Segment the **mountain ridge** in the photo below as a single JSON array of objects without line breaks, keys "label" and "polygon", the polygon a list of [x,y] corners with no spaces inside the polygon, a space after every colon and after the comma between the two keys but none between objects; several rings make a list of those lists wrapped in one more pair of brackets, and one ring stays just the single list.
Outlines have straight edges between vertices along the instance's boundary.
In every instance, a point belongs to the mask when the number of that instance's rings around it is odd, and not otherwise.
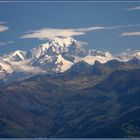
[{"label": "mountain ridge", "polygon": [[[121,57],[114,56],[110,53],[106,51],[87,50],[80,46],[83,44],[73,38],[56,38],[53,40],[51,40],[46,43],[39,46],[28,51],[24,51],[18,50],[9,54],[10,55],[5,55],[0,57],[0,79],[7,82],[10,77],[13,77],[13,81],[14,80],[20,80],[14,77],[18,77],[14,74],[19,73],[17,74],[24,73],[20,76],[24,75],[24,76],[32,74],[33,75],[44,73],[57,73],[64,72],[70,68],[76,63],[83,61],[89,64],[90,65],[94,65],[95,62],[98,61],[101,63],[106,63],[111,60],[116,59],[119,61],[121,61],[119,57]],[[134,57],[139,58],[139,51],[135,51],[131,56],[133,56],[132,58],[128,59],[128,61]]]},{"label": "mountain ridge", "polygon": [[[79,138],[83,137],[88,138],[99,138],[104,137],[109,138],[136,137],[140,136],[139,117],[139,111],[140,102],[139,104],[140,95],[139,97],[140,75],[140,68],[134,68],[128,69],[117,69],[107,75],[100,81],[101,74],[96,78],[99,80],[96,84],[92,84],[95,78],[94,73],[92,73],[93,77],[88,77],[88,72],[84,75],[80,73],[80,75],[76,75],[72,80],[68,78],[72,75],[65,74],[69,77],[64,77],[66,76],[61,74],[51,75],[38,75],[22,81],[9,84],[4,87],[0,90],[1,102],[0,106],[1,110],[0,124],[0,128],[3,128],[3,131],[0,131],[0,137],[48,137]],[[81,79],[82,76],[88,79],[86,87],[80,85],[84,82]],[[63,77],[67,79],[61,78]],[[77,76],[77,80],[75,79]],[[71,83],[73,80],[73,84]]]}]

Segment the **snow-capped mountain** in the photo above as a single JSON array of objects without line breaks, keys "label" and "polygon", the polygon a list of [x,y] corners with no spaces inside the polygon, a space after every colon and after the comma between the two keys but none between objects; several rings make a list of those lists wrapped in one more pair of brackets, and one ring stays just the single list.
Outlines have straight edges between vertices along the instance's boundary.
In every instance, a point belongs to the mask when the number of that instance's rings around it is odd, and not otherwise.
[{"label": "snow-capped mountain", "polygon": [[120,61],[125,61],[123,62],[129,61],[129,60],[134,58],[135,57],[139,59],[140,59],[140,50],[132,51],[128,50],[130,51],[123,52],[118,54],[114,56],[114,58]]},{"label": "snow-capped mountain", "polygon": [[129,53],[122,53],[114,56],[113,57],[111,53],[107,51],[87,50],[81,47],[81,42],[70,37],[68,38],[57,38],[39,46],[28,51],[24,51],[18,50],[7,55],[1,56],[0,59],[0,79],[7,79],[7,77],[12,76],[13,80],[15,74],[17,78],[17,73],[22,73],[22,77],[24,75],[32,75],[40,73],[57,73],[66,71],[68,69],[74,64],[80,61],[84,61],[89,64],[93,65],[95,61],[99,61],[101,63],[105,63],[110,60],[113,59],[117,59],[121,61],[125,61],[130,59],[134,57],[140,58],[140,51],[137,51]]},{"label": "snow-capped mountain", "polygon": [[15,50],[17,51],[13,52],[8,55],[6,55],[3,59],[4,61],[8,61],[10,63],[12,61],[18,61],[16,62],[20,61],[24,61],[26,58],[26,52],[25,51]]}]

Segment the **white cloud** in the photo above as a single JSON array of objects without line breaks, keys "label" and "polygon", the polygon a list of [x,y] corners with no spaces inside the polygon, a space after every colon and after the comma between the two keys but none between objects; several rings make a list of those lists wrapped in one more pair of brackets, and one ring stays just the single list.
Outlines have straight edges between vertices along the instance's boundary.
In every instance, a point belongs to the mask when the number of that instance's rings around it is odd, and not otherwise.
[{"label": "white cloud", "polygon": [[27,63],[25,62],[27,61],[21,61],[23,62],[19,62],[13,63],[13,67],[12,65],[13,69],[14,70],[20,72],[29,73],[34,74],[38,74],[44,72],[38,67],[31,66]]},{"label": "white cloud", "polygon": [[82,28],[74,29],[66,29],[50,28],[44,28],[40,29],[27,32],[20,37],[21,38],[36,39],[43,40],[48,39],[50,40],[56,38],[63,38],[68,37],[79,36],[84,35],[88,32],[97,31],[95,30],[116,29],[124,28],[133,27],[139,27],[140,25],[140,24],[136,24],[134,25],[128,24],[130,25],[125,25],[111,26],[105,27],[101,26],[93,27]]},{"label": "white cloud", "polygon": [[16,71],[28,73],[37,74],[41,73],[42,71],[39,67],[35,67],[27,65],[17,65],[16,67]]},{"label": "white cloud", "polygon": [[122,36],[140,36],[140,32],[125,32],[120,35]]},{"label": "white cloud", "polygon": [[3,32],[9,29],[9,26],[8,28],[5,24],[4,26],[5,22],[0,22],[0,32]]},{"label": "white cloud", "polygon": [[4,46],[14,43],[14,41],[8,41],[6,42],[0,41],[0,47],[3,46]]},{"label": "white cloud", "polygon": [[6,24],[6,22],[0,22],[0,24]]},{"label": "white cloud", "polygon": [[90,27],[88,28],[71,29],[65,29],[49,28],[45,28],[41,29],[28,32],[20,37],[23,38],[30,38],[30,39],[34,38],[42,40],[44,39],[48,39],[61,38],[70,37],[83,35],[87,32],[92,31],[104,29],[104,27]]},{"label": "white cloud", "polygon": [[88,43],[86,42],[81,41],[77,41],[77,44],[76,45],[80,47],[84,45],[88,45]]},{"label": "white cloud", "polygon": [[129,11],[140,10],[140,6],[135,6],[137,7],[133,7],[126,9]]},{"label": "white cloud", "polygon": [[0,42],[0,46],[5,46],[7,44],[4,42]]}]

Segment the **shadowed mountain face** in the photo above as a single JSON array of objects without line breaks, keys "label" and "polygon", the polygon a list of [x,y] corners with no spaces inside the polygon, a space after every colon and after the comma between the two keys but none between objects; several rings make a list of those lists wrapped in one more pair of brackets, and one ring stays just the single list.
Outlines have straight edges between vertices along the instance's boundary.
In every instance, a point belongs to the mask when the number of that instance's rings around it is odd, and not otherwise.
[{"label": "shadowed mountain face", "polygon": [[91,66],[84,62],[80,62],[74,65],[70,69],[63,73],[52,75],[40,75],[21,81],[2,86],[0,93],[0,137],[71,137],[110,137],[140,137],[140,116],[139,118],[140,110],[140,66],[139,60],[134,59],[128,62],[111,61],[104,64],[97,62],[92,66]]}]

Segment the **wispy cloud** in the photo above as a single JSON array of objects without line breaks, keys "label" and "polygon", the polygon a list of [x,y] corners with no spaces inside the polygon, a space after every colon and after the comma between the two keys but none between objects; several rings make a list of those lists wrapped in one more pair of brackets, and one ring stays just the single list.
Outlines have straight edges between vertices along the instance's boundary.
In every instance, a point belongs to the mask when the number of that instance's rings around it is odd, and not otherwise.
[{"label": "wispy cloud", "polygon": [[120,35],[122,36],[140,36],[140,32],[125,32]]},{"label": "wispy cloud", "polygon": [[29,38],[27,39],[36,39],[43,40],[48,39],[50,40],[56,38],[63,38],[68,37],[79,36],[84,35],[88,32],[91,32],[99,30],[112,29],[117,29],[129,27],[140,26],[140,24],[135,24],[137,25],[125,25],[111,26],[107,27],[103,26],[89,27],[85,28],[71,29],[50,28],[44,28],[36,30],[34,30],[27,32],[21,36],[19,37],[23,39]]},{"label": "wispy cloud", "polygon": [[0,22],[0,32],[3,32],[9,29],[10,28],[5,25],[5,22]]},{"label": "wispy cloud", "polygon": [[0,41],[0,47],[3,46],[4,46],[14,43],[14,41],[8,41],[6,42]]},{"label": "wispy cloud", "polygon": [[0,22],[0,24],[6,24],[6,22]]},{"label": "wispy cloud", "polygon": [[126,10],[129,11],[140,10],[140,6],[137,6],[129,8]]},{"label": "wispy cloud", "polygon": [[27,63],[25,62],[27,61],[23,61],[21,62],[17,62],[13,63],[13,67],[12,65],[13,70],[14,70],[18,72],[28,73],[35,74],[39,74],[43,72],[41,69],[42,68],[40,68],[36,66],[37,67],[33,66],[32,66]]},{"label": "wispy cloud", "polygon": [[45,39],[49,39],[68,37],[78,36],[83,35],[87,32],[92,31],[104,29],[104,27],[88,27],[90,28],[86,28],[72,29],[65,29],[49,28],[45,28],[41,29],[28,32],[21,36],[21,38],[36,38],[41,40]]}]

